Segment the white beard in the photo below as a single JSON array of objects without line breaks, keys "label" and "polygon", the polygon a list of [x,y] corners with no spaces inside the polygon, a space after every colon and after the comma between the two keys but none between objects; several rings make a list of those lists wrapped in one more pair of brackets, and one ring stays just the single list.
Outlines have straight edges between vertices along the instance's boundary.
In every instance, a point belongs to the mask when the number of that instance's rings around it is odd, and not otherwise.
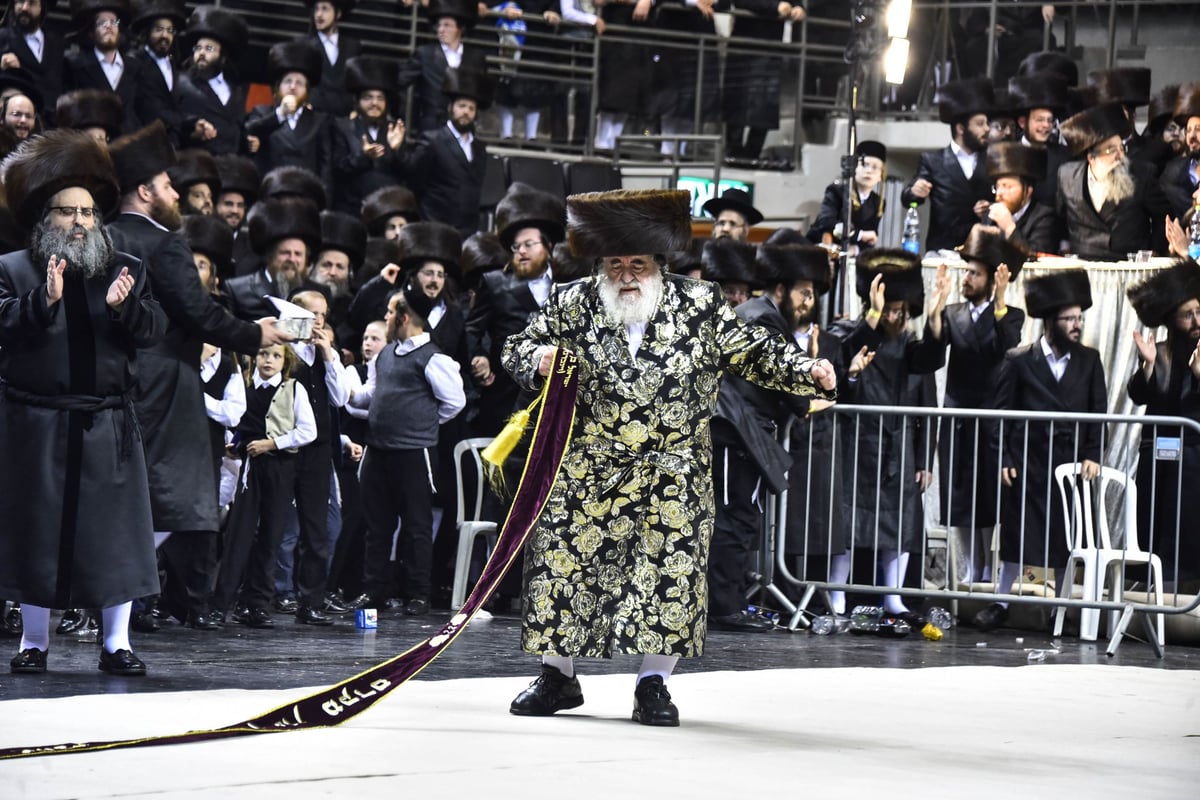
[{"label": "white beard", "polygon": [[[602,275],[599,282],[599,294],[608,318],[615,323],[625,326],[648,322],[654,313],[662,293],[663,281],[661,273],[655,272],[645,277],[628,282],[610,279]],[[640,290],[636,296],[622,295],[620,289],[634,285],[638,286]]]}]

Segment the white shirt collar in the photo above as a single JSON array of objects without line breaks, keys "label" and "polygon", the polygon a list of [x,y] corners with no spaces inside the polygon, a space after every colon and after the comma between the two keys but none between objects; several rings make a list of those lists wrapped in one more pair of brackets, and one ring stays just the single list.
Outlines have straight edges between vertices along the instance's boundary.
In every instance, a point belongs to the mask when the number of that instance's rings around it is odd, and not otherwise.
[{"label": "white shirt collar", "polygon": [[115,51],[114,58],[111,64],[105,57],[103,53],[96,48],[93,48],[95,56],[99,62],[104,65],[108,65],[116,67],[123,67],[123,58],[119,49]]},{"label": "white shirt collar", "polygon": [[[1066,363],[1070,360],[1071,354],[1069,350],[1060,357],[1056,356],[1046,336],[1044,334],[1040,340],[1042,352],[1054,372],[1056,366],[1061,365],[1065,369]],[[1061,373],[1056,372],[1057,377],[1061,377]]]},{"label": "white shirt collar", "polygon": [[429,332],[424,332],[396,344],[395,349],[396,356],[403,355],[416,349],[422,346],[430,341],[431,337]]},{"label": "white shirt collar", "polygon": [[254,388],[257,389],[272,387],[270,388],[278,387],[282,382],[283,378],[282,373],[277,373],[270,378],[264,381],[260,376],[257,367],[254,372]]}]

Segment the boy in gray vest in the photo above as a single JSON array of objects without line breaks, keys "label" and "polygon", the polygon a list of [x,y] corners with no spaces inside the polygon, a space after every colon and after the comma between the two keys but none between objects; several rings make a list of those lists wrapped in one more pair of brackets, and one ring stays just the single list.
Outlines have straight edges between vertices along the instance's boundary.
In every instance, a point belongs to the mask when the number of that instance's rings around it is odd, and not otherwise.
[{"label": "boy in gray vest", "polygon": [[385,319],[388,342],[369,364],[366,385],[352,393],[349,406],[369,409],[367,446],[360,469],[360,482],[367,533],[364,557],[364,586],[373,606],[383,609],[394,585],[388,558],[398,522],[401,527],[397,544],[398,577],[408,616],[428,613],[432,563],[433,481],[439,426],[458,415],[466,404],[459,364],[433,344],[424,324],[430,300],[419,290],[395,294],[389,299]]}]

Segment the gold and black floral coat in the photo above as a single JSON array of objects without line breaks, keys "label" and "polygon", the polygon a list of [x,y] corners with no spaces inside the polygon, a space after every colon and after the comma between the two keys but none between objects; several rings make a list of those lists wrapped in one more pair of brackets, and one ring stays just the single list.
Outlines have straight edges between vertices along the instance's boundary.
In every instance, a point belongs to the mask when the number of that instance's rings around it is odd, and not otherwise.
[{"label": "gold and black floral coat", "polygon": [[722,374],[726,369],[764,386],[802,395],[829,397],[809,376],[813,362],[796,346],[768,330],[742,323],[714,284],[666,274],[662,296],[635,357],[631,356],[625,327],[610,320],[602,305],[595,276],[558,287],[524,332],[508,338],[503,351],[503,365],[525,389],[538,389],[537,367],[544,345],[562,347],[579,355],[581,372],[573,437],[545,509],[525,548],[522,647],[530,653],[606,658],[618,653],[700,656],[706,631],[706,567],[713,522],[710,425]]}]

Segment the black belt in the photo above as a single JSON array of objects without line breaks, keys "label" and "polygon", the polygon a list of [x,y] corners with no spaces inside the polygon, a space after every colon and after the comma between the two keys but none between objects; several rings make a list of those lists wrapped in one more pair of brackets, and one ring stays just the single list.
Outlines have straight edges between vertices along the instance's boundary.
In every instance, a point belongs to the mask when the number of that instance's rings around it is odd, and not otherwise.
[{"label": "black belt", "polygon": [[8,384],[3,384],[3,395],[5,400],[10,400],[28,406],[83,414],[83,430],[90,430],[94,422],[94,414],[99,411],[125,408],[125,423],[117,437],[121,444],[119,456],[122,462],[131,455],[134,438],[141,438],[141,433],[131,396],[127,393],[103,396],[75,394],[49,395],[42,395],[18,389]]}]

